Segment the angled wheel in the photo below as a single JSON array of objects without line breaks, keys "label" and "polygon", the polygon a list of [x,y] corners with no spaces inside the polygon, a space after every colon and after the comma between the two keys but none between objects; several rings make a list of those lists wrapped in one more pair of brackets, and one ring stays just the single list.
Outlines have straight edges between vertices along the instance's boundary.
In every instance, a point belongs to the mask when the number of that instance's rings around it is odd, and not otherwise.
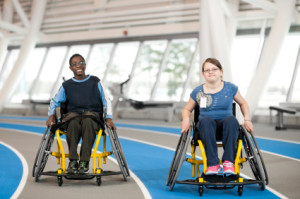
[{"label": "angled wheel", "polygon": [[254,137],[250,135],[250,133],[246,131],[246,129],[242,126],[241,125],[241,129],[243,136],[242,140],[245,152],[252,171],[256,180],[261,180],[262,182],[263,183],[259,183],[261,189],[264,190],[266,185],[268,181],[267,179],[267,175],[263,160],[261,155],[260,154],[259,149],[257,145]]},{"label": "angled wheel", "polygon": [[188,132],[184,133],[181,134],[179,141],[176,148],[175,154],[172,161],[168,176],[167,181],[167,186],[169,186],[169,190],[172,190],[175,184],[175,182],[178,176],[183,163],[185,161],[185,157],[191,134],[191,127],[190,130]]},{"label": "angled wheel", "polygon": [[240,185],[238,187],[238,195],[241,196],[243,191],[243,187],[244,186]]},{"label": "angled wheel", "polygon": [[62,176],[57,176],[58,182],[58,186],[60,186],[64,183],[63,182]]},{"label": "angled wheel", "polygon": [[51,131],[49,131],[45,137],[45,141],[42,143],[39,155],[37,158],[37,160],[35,172],[34,177],[35,175],[35,181],[38,182],[40,176],[44,169],[48,159],[48,157],[51,152],[50,150],[54,139],[55,133]]},{"label": "angled wheel", "polygon": [[32,177],[35,177],[35,173],[37,166],[38,158],[40,157],[41,149],[44,144],[44,143],[46,140],[46,135],[47,135],[49,131],[49,127],[47,127],[43,135],[37,151],[37,152],[34,162],[32,172]]},{"label": "angled wheel", "polygon": [[115,156],[119,165],[121,171],[123,175],[124,180],[127,181],[127,177],[130,176],[129,171],[125,157],[124,153],[121,146],[117,133],[113,130],[108,127],[107,128],[107,129],[111,143],[112,149]]}]

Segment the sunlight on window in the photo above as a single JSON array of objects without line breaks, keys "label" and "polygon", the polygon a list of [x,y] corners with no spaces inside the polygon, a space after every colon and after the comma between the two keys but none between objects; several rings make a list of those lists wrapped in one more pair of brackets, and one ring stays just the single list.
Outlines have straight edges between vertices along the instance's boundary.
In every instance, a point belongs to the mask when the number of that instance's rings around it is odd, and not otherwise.
[{"label": "sunlight on window", "polygon": [[125,81],[129,77],[133,63],[135,59],[138,48],[138,46],[139,42],[123,42],[118,44],[113,60],[112,66],[109,69],[106,81],[110,83],[120,83]]},{"label": "sunlight on window", "polygon": [[7,55],[6,60],[7,58],[6,64],[5,62],[2,68],[0,76],[1,76],[0,81],[0,88],[2,88],[2,86],[3,86],[11,71],[14,66],[15,63],[19,55],[19,49],[13,49],[15,50],[11,50],[11,52],[7,53]]},{"label": "sunlight on window", "polygon": [[192,39],[183,39],[173,40],[171,46],[170,51],[168,55],[166,65],[162,73],[157,90],[155,94],[154,99],[160,101],[179,101],[182,93],[183,85],[187,77],[187,73],[191,58],[192,55],[195,50],[195,46],[197,39],[196,38]]},{"label": "sunlight on window", "polygon": [[52,96],[51,95],[51,91],[53,86],[56,81],[57,77],[59,74],[60,69],[62,65],[63,58],[65,57],[66,52],[66,48],[67,47],[64,46],[60,47],[53,47],[49,49],[48,55],[46,59],[45,64],[42,71],[38,81],[34,90],[32,98],[38,100],[49,100]]},{"label": "sunlight on window", "polygon": [[[286,102],[286,97],[291,81],[294,70],[295,65],[298,51],[300,43],[300,34],[295,34],[293,35],[291,34],[287,36],[281,49],[273,70],[271,72],[270,78],[268,82],[266,91],[264,93],[259,102],[259,107],[268,107],[271,105],[277,105],[282,102]],[[294,94],[295,93],[299,92],[299,86],[296,86],[293,95],[296,96],[299,94]],[[297,78],[300,79],[299,75]]]},{"label": "sunlight on window", "polygon": [[257,66],[258,56],[260,53],[261,49],[259,48],[260,46],[260,39],[258,35],[254,36],[237,36],[233,41],[231,57],[232,71],[233,83],[237,85],[242,95],[245,96],[250,83],[252,79],[255,72],[256,66]]},{"label": "sunlight on window", "polygon": [[130,89],[128,93],[128,96],[133,99],[138,100],[145,101],[150,99],[151,90],[155,82],[156,77],[162,57],[164,51],[166,47],[167,41],[165,40],[161,40],[159,41],[149,41],[145,42],[140,56],[139,58],[137,67],[134,74],[132,75],[131,80],[132,81]]},{"label": "sunlight on window", "polygon": [[91,54],[89,59],[87,63],[86,74],[89,74],[94,75],[101,79],[102,79],[109,60],[111,54],[111,50],[112,50],[114,44],[113,43],[109,43],[107,44],[98,44],[93,46]]},{"label": "sunlight on window", "polygon": [[17,88],[14,94],[11,99],[12,104],[13,103],[20,103],[24,100],[30,98],[30,94],[32,89],[34,88],[34,84],[33,84],[38,74],[43,59],[45,54],[46,50],[45,48],[37,48],[33,50],[33,51],[29,56],[25,66],[25,69],[23,73]]}]

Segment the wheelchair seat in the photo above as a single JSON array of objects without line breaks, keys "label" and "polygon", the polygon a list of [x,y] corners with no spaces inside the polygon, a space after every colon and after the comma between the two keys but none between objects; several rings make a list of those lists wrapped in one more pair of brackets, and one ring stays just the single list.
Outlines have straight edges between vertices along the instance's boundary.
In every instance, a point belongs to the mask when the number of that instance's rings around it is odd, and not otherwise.
[{"label": "wheelchair seat", "polygon": [[[83,179],[91,179],[96,177],[97,186],[101,186],[101,176],[122,174],[125,181],[127,181],[127,177],[130,176],[129,171],[125,157],[116,131],[109,128],[105,125],[103,116],[100,120],[95,117],[89,116],[85,116],[93,119],[100,124],[100,128],[97,134],[94,148],[91,155],[92,160],[93,164],[93,172],[86,174],[70,174],[66,173],[66,157],[69,157],[69,154],[65,153],[64,147],[63,147],[61,139],[61,135],[68,133],[64,127],[64,126],[68,121],[62,122],[64,116],[67,112],[67,102],[60,104],[60,114],[59,118],[56,114],[56,124],[51,126],[51,128],[47,127],[44,133],[39,146],[34,162],[32,171],[32,175],[35,179],[36,182],[38,182],[41,175],[57,176],[58,181],[58,185],[61,186],[63,182],[63,177],[67,179],[76,179],[74,180]],[[120,172],[116,171],[104,171],[101,167],[102,161],[105,165],[108,156],[112,155],[113,153],[120,168]],[[60,164],[60,167],[55,171],[44,171],[49,155],[54,156],[57,160],[57,164]],[[105,131],[107,132],[110,139],[112,151],[106,151],[106,135]],[[99,146],[101,137],[103,137],[103,149],[102,153],[98,152],[98,146]],[[51,151],[55,136],[57,141],[57,151]],[[72,117],[69,121],[74,119]]]},{"label": "wheelchair seat", "polygon": [[[170,191],[172,191],[176,183],[181,184],[198,185],[198,191],[200,196],[202,196],[204,191],[204,187],[211,189],[231,189],[238,185],[238,196],[242,195],[244,185],[253,184],[258,184],[263,191],[268,183],[268,177],[264,162],[254,136],[246,130],[243,125],[239,125],[239,134],[237,142],[237,149],[235,161],[235,175],[228,176],[224,175],[205,175],[207,166],[206,156],[204,146],[200,138],[200,135],[195,125],[198,121],[199,111],[199,107],[194,108],[194,121],[192,121],[189,131],[181,134],[171,165],[166,183]],[[182,166],[184,161],[192,165],[192,179],[181,180],[177,180]],[[239,174],[243,163],[248,161],[254,176],[254,179],[245,179]],[[186,151],[189,143],[191,144],[192,152],[192,158],[186,157]],[[202,159],[196,159],[196,147],[199,146]],[[235,115],[236,107],[235,102],[233,105],[233,115]],[[222,143],[217,142],[218,147],[222,146]],[[247,155],[243,158],[243,151]],[[204,168],[200,170],[200,165]],[[191,134],[193,135],[191,140]]]}]

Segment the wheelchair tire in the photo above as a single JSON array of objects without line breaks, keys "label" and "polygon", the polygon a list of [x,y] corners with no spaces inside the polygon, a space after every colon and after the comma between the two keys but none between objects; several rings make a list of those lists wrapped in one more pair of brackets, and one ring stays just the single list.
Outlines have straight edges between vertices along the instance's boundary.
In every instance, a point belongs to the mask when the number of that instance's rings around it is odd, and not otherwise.
[{"label": "wheelchair tire", "polygon": [[101,180],[101,176],[97,176],[96,179],[97,185],[100,186],[102,181]]},{"label": "wheelchair tire", "polygon": [[118,136],[116,131],[113,130],[108,127],[107,128],[107,129],[111,143],[112,149],[115,156],[119,165],[121,171],[123,175],[124,180],[127,181],[127,177],[130,176],[129,171],[125,157],[124,153],[121,146]]},{"label": "wheelchair tire", "polygon": [[51,152],[50,150],[54,139],[55,133],[56,132],[49,131],[49,133],[45,136],[45,140],[42,144],[40,151],[39,156],[37,159],[37,162],[35,172],[35,181],[38,182],[39,180],[39,178],[44,169],[48,159],[49,155]]},{"label": "wheelchair tire", "polygon": [[259,180],[263,182],[258,184],[263,191],[265,188],[266,183],[266,179],[264,173],[261,156],[258,155],[258,148],[255,148],[253,143],[253,139],[255,139],[255,138],[251,137],[244,127],[242,127],[243,137],[243,139],[242,139],[245,152],[252,171],[256,180]]},{"label": "wheelchair tire", "polygon": [[32,172],[32,177],[35,177],[35,172],[37,167],[37,163],[38,159],[40,156],[42,146],[46,140],[45,138],[47,134],[48,133],[50,128],[48,127],[47,127],[41,139],[41,141],[38,148],[36,156],[34,162]]},{"label": "wheelchair tire", "polygon": [[58,186],[62,186],[63,182],[62,176],[57,176],[58,184]]},{"label": "wheelchair tire", "polygon": [[187,148],[190,140],[191,132],[191,127],[190,130],[188,132],[184,133],[181,134],[179,141],[176,148],[175,154],[172,161],[168,176],[167,181],[167,186],[169,186],[169,188],[170,192],[173,188],[175,184],[177,178],[179,174],[181,168],[185,159]]}]

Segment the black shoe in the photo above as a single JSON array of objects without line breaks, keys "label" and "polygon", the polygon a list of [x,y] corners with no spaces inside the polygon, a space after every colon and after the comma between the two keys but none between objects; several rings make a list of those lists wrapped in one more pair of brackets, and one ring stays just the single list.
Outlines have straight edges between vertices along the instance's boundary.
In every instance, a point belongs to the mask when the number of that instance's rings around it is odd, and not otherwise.
[{"label": "black shoe", "polygon": [[79,167],[78,171],[80,174],[84,174],[88,173],[89,167],[89,162],[87,161],[79,161]]},{"label": "black shoe", "polygon": [[70,160],[69,165],[67,169],[67,173],[72,174],[78,173],[78,164],[77,160]]}]

